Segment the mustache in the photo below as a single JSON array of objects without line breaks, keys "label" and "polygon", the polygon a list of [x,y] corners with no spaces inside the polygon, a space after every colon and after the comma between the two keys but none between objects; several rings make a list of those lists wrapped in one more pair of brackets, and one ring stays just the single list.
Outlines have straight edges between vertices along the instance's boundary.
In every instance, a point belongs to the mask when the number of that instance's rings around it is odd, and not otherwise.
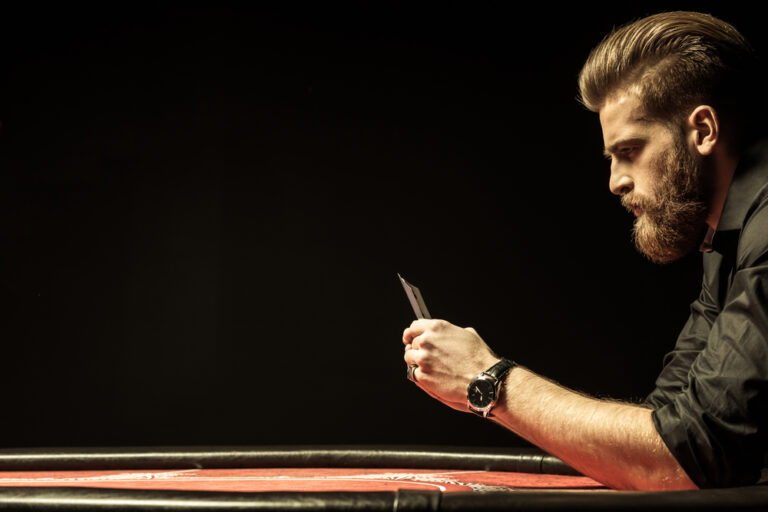
[{"label": "mustache", "polygon": [[622,196],[620,200],[621,204],[629,211],[632,212],[636,207],[646,212],[657,209],[657,202],[649,198],[640,195],[633,191]]}]

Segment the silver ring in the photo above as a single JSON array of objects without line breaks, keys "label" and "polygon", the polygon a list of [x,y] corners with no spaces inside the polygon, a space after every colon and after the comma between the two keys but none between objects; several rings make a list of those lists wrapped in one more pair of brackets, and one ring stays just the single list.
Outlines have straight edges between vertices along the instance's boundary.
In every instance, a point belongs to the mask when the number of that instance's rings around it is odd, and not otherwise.
[{"label": "silver ring", "polygon": [[408,366],[407,373],[407,379],[415,383],[416,381],[414,373],[415,373],[415,369],[418,368],[418,364],[412,364]]}]

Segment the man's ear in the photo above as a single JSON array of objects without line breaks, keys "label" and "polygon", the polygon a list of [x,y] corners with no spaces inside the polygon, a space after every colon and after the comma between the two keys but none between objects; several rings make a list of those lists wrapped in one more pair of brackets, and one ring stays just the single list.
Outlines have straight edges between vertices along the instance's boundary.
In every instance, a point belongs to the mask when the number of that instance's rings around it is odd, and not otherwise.
[{"label": "man's ear", "polygon": [[696,107],[688,117],[686,126],[689,137],[689,141],[699,154],[703,156],[711,155],[720,138],[720,122],[716,112],[711,106],[705,105],[701,105]]}]

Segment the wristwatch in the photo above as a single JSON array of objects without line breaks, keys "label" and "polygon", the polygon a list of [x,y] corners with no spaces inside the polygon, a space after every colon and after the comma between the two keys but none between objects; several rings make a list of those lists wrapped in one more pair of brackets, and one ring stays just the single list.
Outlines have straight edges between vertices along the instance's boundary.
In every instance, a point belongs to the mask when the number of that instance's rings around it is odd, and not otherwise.
[{"label": "wristwatch", "polygon": [[498,399],[500,385],[504,378],[511,369],[517,365],[513,362],[507,359],[502,359],[486,371],[479,374],[470,383],[467,389],[467,398],[469,410],[474,413],[485,418],[489,416],[491,410],[495,405]]}]

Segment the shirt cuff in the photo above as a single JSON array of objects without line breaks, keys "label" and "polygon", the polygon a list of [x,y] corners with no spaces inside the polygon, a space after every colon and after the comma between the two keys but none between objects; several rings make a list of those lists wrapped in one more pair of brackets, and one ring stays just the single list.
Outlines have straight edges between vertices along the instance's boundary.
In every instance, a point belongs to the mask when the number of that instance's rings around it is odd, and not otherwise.
[{"label": "shirt cuff", "polygon": [[670,452],[691,480],[700,488],[706,488],[714,486],[700,466],[689,439],[689,434],[684,421],[682,421],[675,407],[670,403],[652,411],[652,419],[657,432]]},{"label": "shirt cuff", "polygon": [[718,431],[718,419],[708,416],[706,412],[688,408],[682,405],[678,398],[652,412],[652,418],[657,432],[669,450],[692,481],[700,488],[728,487],[754,484],[760,477],[762,454],[750,453],[755,451],[739,444],[738,440],[729,438],[729,434],[721,433],[722,439],[713,431]]}]

